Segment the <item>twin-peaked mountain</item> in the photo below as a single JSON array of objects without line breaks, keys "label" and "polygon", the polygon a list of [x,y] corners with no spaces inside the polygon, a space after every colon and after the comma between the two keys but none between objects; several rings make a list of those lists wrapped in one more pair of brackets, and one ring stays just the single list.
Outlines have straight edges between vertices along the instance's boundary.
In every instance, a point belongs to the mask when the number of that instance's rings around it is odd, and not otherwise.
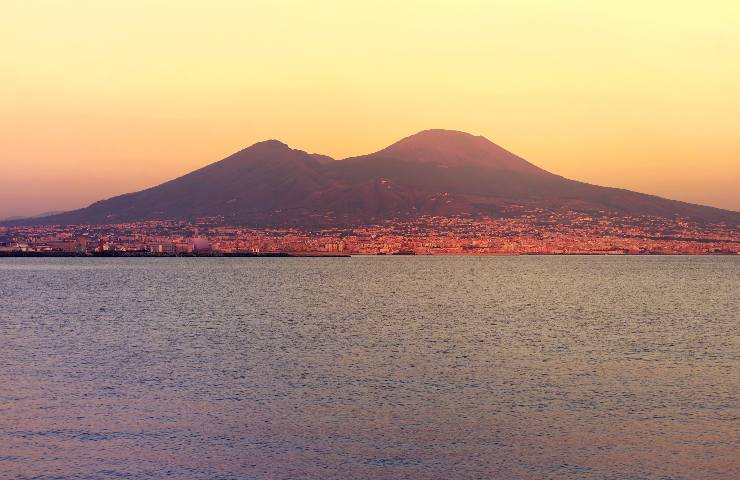
[{"label": "twin-peaked mountain", "polygon": [[16,224],[49,224],[114,223],[158,219],[189,219],[220,216],[228,223],[258,226],[312,226],[366,224],[394,218],[411,218],[423,215],[509,215],[513,212],[538,208],[549,210],[572,210],[619,215],[681,216],[700,221],[740,224],[740,213],[681,202],[615,188],[602,187],[567,179],[543,170],[482,137],[449,130],[427,130],[403,139],[376,153],[337,161],[325,156],[293,149],[275,139],[257,143],[222,160],[155,187],[97,202],[86,208],[42,218],[12,222]]}]

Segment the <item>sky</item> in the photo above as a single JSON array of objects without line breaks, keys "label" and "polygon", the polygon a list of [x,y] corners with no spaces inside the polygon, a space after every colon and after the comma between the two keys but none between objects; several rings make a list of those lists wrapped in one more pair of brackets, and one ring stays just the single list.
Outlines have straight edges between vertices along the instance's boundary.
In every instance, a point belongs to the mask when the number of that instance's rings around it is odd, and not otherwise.
[{"label": "sky", "polygon": [[429,128],[447,128],[482,135],[547,170],[570,178],[740,211],[740,1],[605,1],[593,0],[431,1],[165,1],[1,0],[0,11],[0,218],[77,208],[103,198],[152,186],[213,162],[258,141],[276,138],[296,148],[340,158],[376,151],[407,135]]}]

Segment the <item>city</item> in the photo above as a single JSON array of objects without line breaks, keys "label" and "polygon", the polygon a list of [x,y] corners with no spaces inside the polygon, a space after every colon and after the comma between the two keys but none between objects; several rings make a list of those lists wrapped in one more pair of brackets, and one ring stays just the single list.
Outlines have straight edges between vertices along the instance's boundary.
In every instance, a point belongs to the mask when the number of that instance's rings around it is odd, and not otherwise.
[{"label": "city", "polygon": [[281,228],[252,228],[225,224],[222,218],[203,218],[192,221],[145,221],[133,223],[102,225],[0,227],[0,255],[7,256],[182,256],[205,255],[213,256],[330,255],[510,255],[533,254],[557,255],[588,254],[740,254],[740,234],[735,226],[723,223],[700,224],[679,218],[674,220],[655,217],[599,216],[573,211],[552,211],[534,209],[509,218],[471,217],[442,217],[426,216],[411,220],[390,220],[376,225],[332,227],[317,229]]}]

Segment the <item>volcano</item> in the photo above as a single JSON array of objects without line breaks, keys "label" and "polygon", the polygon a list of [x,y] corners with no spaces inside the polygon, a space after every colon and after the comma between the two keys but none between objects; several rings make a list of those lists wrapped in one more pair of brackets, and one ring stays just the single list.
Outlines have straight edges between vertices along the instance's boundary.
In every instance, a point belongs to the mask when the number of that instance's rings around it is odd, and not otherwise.
[{"label": "volcano", "polygon": [[512,216],[522,212],[571,210],[609,216],[646,216],[670,218],[680,217],[700,222],[723,222],[740,225],[740,213],[672,200],[622,189],[598,186],[568,179],[544,170],[483,137],[455,130],[425,130],[405,138],[375,153],[340,160],[291,148],[278,140],[259,142],[224,159],[158,186],[96,202],[85,208],[45,217],[8,221],[4,225],[61,224],[108,224],[149,220],[191,220],[204,217],[221,217],[225,223],[259,227],[278,226],[313,227],[370,224],[390,219],[409,219],[425,215],[444,216]]}]

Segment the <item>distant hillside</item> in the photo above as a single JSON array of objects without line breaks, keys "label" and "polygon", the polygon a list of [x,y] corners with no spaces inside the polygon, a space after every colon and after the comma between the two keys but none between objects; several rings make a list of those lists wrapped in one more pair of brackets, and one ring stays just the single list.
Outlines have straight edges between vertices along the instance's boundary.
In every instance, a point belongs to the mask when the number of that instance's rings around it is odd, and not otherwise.
[{"label": "distant hillside", "polygon": [[0,221],[4,221],[7,222],[28,219],[33,219],[46,217],[63,213],[62,211],[48,211],[50,212],[45,212],[30,216],[15,215],[9,217],[1,218]]},{"label": "distant hillside", "polygon": [[153,219],[185,219],[219,216],[232,223],[259,226],[310,226],[371,223],[391,218],[409,218],[421,215],[499,215],[515,206],[551,210],[576,209],[580,211],[618,215],[680,216],[703,222],[727,222],[734,225],[740,224],[740,213],[570,180],[543,170],[482,137],[449,130],[427,130],[411,136],[373,154],[336,161],[327,156],[295,150],[276,140],[260,142],[215,163],[155,187],[97,202],[86,208],[45,217],[7,221],[3,224],[91,224],[124,222]]}]

